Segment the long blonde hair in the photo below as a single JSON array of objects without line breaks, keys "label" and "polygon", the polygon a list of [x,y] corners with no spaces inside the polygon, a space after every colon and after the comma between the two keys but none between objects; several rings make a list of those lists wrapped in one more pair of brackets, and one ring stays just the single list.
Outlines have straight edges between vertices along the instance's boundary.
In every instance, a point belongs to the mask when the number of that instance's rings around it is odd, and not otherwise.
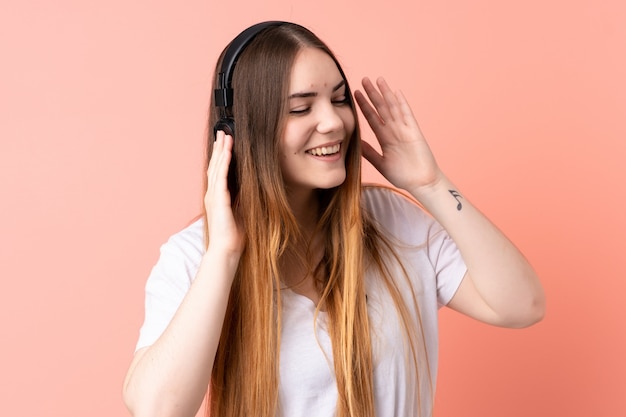
[{"label": "long blonde hair", "polygon": [[[291,71],[297,53],[303,48],[318,48],[332,57],[344,79],[345,75],[331,50],[311,32],[299,26],[285,23],[265,30],[256,36],[239,57],[232,82],[236,94],[232,111],[236,124],[234,147],[240,191],[233,202],[233,209],[245,231],[246,244],[233,283],[210,384],[209,415],[222,417],[249,416],[274,417],[278,406],[278,376],[281,329],[281,280],[280,261],[287,251],[308,246],[289,205],[278,158]],[[415,321],[410,316],[385,261],[393,258],[393,249],[361,208],[361,155],[358,119],[347,83],[346,92],[357,125],[346,147],[346,182],[333,189],[319,191],[320,213],[316,231],[323,236],[324,250],[322,261],[317,265],[308,265],[320,282],[320,299],[317,309],[324,308],[327,313],[338,394],[337,417],[371,417],[375,415],[373,385],[372,351],[364,282],[366,265],[372,265],[379,270],[395,302],[413,352],[412,361],[417,368]],[[212,127],[220,116],[212,102],[208,125]],[[211,156],[213,137],[208,138],[207,162]],[[306,259],[306,253],[300,253],[299,259]]]}]

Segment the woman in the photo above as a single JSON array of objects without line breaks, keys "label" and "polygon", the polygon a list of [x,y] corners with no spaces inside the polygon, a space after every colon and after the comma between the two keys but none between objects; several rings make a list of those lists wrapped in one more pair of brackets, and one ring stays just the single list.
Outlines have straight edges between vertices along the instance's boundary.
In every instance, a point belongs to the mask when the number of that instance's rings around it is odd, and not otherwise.
[{"label": "woman", "polygon": [[[402,93],[393,93],[384,80],[363,80],[364,93],[356,90],[354,97],[379,142],[383,153],[361,141],[355,105],[345,76],[332,52],[309,30],[283,21],[253,27],[245,43],[237,37],[221,56],[216,69],[216,94],[209,119],[210,126],[216,126],[215,141],[209,140],[204,217],[172,237],[163,248],[146,286],[146,319],[124,386],[125,401],[134,416],[194,416],[209,388],[211,416],[429,416],[432,410],[437,358],[437,309],[443,304],[478,320],[498,326],[525,327],[543,318],[545,297],[537,277],[521,253],[451,183],[438,166]],[[433,216],[428,216],[410,199],[388,188],[361,186],[361,154],[396,187],[406,191]]]}]

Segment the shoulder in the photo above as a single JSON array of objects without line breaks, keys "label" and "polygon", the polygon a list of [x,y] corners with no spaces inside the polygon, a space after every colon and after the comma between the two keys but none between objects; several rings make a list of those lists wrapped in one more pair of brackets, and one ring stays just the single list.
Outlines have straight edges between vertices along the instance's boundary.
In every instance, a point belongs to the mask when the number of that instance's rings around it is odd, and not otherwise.
[{"label": "shoulder", "polygon": [[204,220],[202,217],[198,217],[190,222],[187,226],[169,237],[164,246],[181,247],[179,248],[195,251],[204,251]]},{"label": "shoulder", "polygon": [[198,266],[205,251],[204,228],[204,218],[197,218],[184,228],[171,236],[160,248],[160,257],[156,267],[162,269],[177,269],[184,268],[191,274]]},{"label": "shoulder", "polygon": [[399,190],[387,186],[381,185],[364,184],[362,190],[362,200],[365,208],[369,210],[378,210],[384,208],[404,209],[411,208],[420,208],[417,202],[410,197]]},{"label": "shoulder", "polygon": [[409,196],[397,190],[390,187],[375,185],[363,185],[362,202],[363,209],[367,214],[371,220],[381,228],[395,236],[402,238],[408,236],[412,236],[413,240],[416,238],[425,238],[442,229],[427,212],[413,199]]},{"label": "shoulder", "polygon": [[190,287],[195,276],[204,252],[204,220],[200,218],[193,221],[183,229],[172,235],[160,248],[160,256],[151,271],[145,286],[145,317],[136,348],[137,349],[153,344],[163,332],[171,320]]},{"label": "shoulder", "polygon": [[203,220],[199,219],[194,221],[186,227],[173,235],[160,247],[160,254],[158,259],[151,271],[146,284],[147,306],[161,305],[160,310],[164,311],[171,307],[175,308],[181,301],[195,277],[204,253],[204,233]]},{"label": "shoulder", "polygon": [[171,236],[164,245],[175,246],[195,251],[204,251],[204,220],[201,216],[195,219],[184,228]]}]

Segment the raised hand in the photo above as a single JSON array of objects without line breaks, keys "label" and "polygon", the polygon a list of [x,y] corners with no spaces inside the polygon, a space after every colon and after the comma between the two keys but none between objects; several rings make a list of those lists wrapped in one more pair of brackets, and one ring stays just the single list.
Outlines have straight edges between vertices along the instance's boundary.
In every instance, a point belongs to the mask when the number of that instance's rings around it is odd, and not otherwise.
[{"label": "raised hand", "polygon": [[218,248],[234,253],[242,253],[244,246],[244,236],[240,226],[236,221],[232,208],[230,194],[227,184],[227,178],[233,142],[233,138],[222,131],[218,131],[209,163],[207,173],[207,189],[204,200],[207,217],[210,245],[218,245]]},{"label": "raised hand", "polygon": [[378,153],[369,143],[362,141],[363,155],[390,183],[399,188],[405,189],[415,196],[419,195],[421,190],[435,185],[444,178],[427,143],[424,138],[410,107],[404,96],[399,91],[394,93],[383,78],[378,78],[376,83],[378,88],[367,78],[363,78],[362,84],[369,101],[365,97],[361,91],[354,91],[355,98],[362,112],[380,144],[382,153]]}]

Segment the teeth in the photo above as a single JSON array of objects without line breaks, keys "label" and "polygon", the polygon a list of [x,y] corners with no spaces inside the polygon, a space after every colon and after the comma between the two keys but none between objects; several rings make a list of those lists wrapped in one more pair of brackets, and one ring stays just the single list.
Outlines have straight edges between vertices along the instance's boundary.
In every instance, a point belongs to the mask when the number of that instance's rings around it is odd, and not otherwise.
[{"label": "teeth", "polygon": [[309,150],[308,152],[314,155],[319,156],[334,154],[338,152],[340,148],[340,144],[339,144],[331,146],[316,148]]}]

